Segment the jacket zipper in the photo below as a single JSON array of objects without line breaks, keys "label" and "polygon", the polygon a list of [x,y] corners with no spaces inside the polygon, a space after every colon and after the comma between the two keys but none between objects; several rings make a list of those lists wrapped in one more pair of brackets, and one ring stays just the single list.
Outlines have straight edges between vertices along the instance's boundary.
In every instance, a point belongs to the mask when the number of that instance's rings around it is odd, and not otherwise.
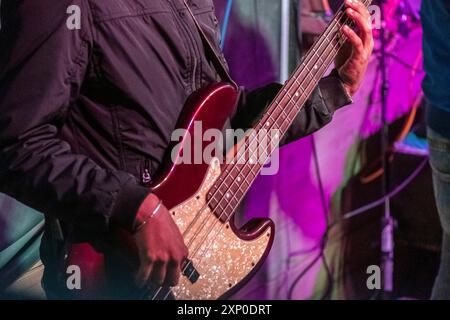
[{"label": "jacket zipper", "polygon": [[151,181],[150,169],[149,160],[147,159],[145,159],[144,165],[144,169],[142,175],[142,183],[145,185],[149,184]]}]

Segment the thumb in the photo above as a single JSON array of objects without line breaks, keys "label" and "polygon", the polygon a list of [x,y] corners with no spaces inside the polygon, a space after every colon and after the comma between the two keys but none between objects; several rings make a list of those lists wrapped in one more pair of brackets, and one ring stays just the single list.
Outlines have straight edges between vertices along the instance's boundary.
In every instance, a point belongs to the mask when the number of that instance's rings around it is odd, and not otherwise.
[{"label": "thumb", "polygon": [[139,269],[135,277],[135,284],[138,288],[142,288],[143,287],[148,283],[148,279],[152,270],[153,263],[143,263],[141,262]]}]

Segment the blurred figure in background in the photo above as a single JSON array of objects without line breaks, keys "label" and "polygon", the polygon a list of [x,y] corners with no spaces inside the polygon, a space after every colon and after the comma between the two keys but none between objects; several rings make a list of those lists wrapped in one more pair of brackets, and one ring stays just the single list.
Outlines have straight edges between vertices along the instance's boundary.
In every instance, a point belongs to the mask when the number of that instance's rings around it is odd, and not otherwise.
[{"label": "blurred figure in background", "polygon": [[433,288],[432,299],[450,299],[450,0],[422,0],[421,16],[423,25],[423,42],[424,64],[426,76],[423,82],[423,87],[429,106],[427,113],[429,147],[430,147],[430,160],[433,171],[433,175],[435,194],[443,231],[443,242],[440,269]]}]

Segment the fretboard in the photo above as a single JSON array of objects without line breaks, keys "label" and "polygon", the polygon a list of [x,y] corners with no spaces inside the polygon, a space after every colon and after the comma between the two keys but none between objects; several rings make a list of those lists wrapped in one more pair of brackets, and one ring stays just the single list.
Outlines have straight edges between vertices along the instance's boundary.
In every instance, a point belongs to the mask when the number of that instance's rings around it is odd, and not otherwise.
[{"label": "fretboard", "polygon": [[[259,122],[255,125],[252,136],[247,136],[239,148],[234,162],[226,165],[224,170],[216,183],[210,191],[208,195],[210,206],[221,221],[228,221],[258,175],[266,162],[262,160],[268,159],[297,116],[304,105],[333,61],[346,40],[346,38],[341,31],[342,26],[346,24],[353,28],[353,23],[345,14],[345,9],[343,5],[337,12],[329,25],[305,56],[303,60],[269,106]],[[257,148],[261,141],[265,142],[266,148]],[[373,0],[363,0],[364,5],[368,6]],[[254,139],[256,134],[259,139]]]}]

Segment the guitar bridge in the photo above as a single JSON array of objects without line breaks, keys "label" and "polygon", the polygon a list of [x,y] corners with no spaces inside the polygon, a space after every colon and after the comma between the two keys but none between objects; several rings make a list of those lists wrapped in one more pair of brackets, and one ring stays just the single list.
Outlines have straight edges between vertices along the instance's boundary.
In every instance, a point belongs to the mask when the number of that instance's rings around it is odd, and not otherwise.
[{"label": "guitar bridge", "polygon": [[187,259],[186,258],[185,264],[183,268],[183,275],[188,278],[189,281],[193,284],[197,282],[200,276],[199,272],[196,269],[191,260]]}]

